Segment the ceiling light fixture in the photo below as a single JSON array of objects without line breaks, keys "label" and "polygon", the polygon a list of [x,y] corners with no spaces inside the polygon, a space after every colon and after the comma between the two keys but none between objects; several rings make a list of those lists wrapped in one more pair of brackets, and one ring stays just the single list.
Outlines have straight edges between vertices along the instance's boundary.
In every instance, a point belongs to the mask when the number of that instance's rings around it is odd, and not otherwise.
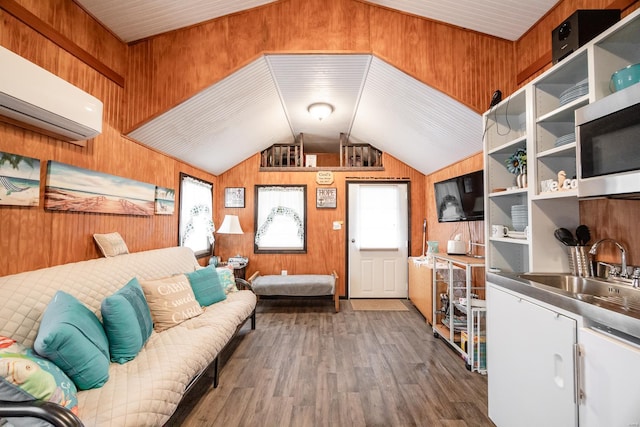
[{"label": "ceiling light fixture", "polygon": [[314,103],[308,106],[308,112],[315,118],[321,121],[330,115],[331,115],[334,110],[334,108],[331,104],[322,102],[317,102],[319,103]]}]

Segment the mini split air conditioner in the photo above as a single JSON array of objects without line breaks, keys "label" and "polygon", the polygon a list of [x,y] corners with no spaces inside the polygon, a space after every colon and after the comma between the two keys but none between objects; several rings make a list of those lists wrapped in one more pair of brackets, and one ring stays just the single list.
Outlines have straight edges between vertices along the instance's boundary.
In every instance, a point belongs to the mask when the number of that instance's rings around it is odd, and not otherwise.
[{"label": "mini split air conditioner", "polygon": [[0,45],[0,121],[35,131],[84,146],[84,142],[102,133],[102,123],[103,105],[101,101],[57,76],[5,48]]}]

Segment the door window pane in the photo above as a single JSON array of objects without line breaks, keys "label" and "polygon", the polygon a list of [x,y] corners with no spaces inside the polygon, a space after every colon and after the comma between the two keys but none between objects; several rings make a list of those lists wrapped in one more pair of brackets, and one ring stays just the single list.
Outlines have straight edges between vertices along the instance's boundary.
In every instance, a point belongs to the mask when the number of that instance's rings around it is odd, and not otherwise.
[{"label": "door window pane", "polygon": [[359,214],[358,235],[361,249],[395,249],[399,248],[400,242],[400,232],[399,227],[400,223],[399,214],[400,216],[399,193],[397,186],[385,185],[369,185],[360,187],[359,202]]}]

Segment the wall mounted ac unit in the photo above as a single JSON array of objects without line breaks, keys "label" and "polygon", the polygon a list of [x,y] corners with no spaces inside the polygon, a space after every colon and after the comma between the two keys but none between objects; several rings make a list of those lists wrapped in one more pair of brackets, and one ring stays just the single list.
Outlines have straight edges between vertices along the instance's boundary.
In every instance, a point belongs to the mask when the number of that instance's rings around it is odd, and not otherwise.
[{"label": "wall mounted ac unit", "polygon": [[12,124],[84,146],[86,141],[102,133],[102,123],[103,105],[101,101],[57,76],[5,48],[0,45],[0,121]]}]

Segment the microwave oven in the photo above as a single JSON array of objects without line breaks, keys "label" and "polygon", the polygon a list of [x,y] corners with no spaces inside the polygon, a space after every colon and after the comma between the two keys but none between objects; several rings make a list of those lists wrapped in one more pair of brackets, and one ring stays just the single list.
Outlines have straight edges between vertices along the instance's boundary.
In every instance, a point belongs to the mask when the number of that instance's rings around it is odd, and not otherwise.
[{"label": "microwave oven", "polygon": [[640,198],[640,84],[635,84],[575,111],[576,124],[578,197],[595,197]]}]

